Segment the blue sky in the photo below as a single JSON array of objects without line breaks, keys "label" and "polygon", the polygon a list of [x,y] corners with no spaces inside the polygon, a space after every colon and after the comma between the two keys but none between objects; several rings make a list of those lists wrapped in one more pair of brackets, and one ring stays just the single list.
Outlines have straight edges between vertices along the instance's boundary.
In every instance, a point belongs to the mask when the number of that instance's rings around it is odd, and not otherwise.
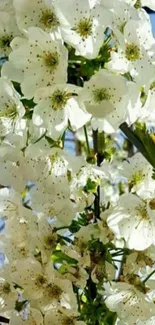
[{"label": "blue sky", "polygon": [[150,15],[150,16],[152,24],[153,33],[155,36],[155,13],[151,14]]}]

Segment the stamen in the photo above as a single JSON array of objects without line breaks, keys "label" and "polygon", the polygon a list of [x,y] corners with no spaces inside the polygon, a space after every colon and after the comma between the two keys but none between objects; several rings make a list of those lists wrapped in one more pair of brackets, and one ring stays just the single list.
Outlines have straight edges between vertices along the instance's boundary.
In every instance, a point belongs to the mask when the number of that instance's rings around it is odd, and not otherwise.
[{"label": "stamen", "polygon": [[77,24],[73,30],[75,30],[82,38],[82,39],[86,40],[85,39],[92,34],[92,22],[91,20],[87,18],[84,18],[80,20],[78,24]]},{"label": "stamen", "polygon": [[47,28],[52,29],[50,28],[55,29],[59,24],[59,22],[54,12],[53,12],[49,10],[45,11],[42,14],[40,21],[41,24]]},{"label": "stamen", "polygon": [[135,61],[139,59],[140,59],[141,56],[139,47],[136,44],[132,43],[131,44],[127,44],[126,47],[125,54],[126,58],[130,61]]},{"label": "stamen", "polygon": [[94,101],[98,103],[100,103],[104,100],[108,100],[112,97],[111,96],[106,88],[99,88],[97,89],[96,89],[93,91]]}]

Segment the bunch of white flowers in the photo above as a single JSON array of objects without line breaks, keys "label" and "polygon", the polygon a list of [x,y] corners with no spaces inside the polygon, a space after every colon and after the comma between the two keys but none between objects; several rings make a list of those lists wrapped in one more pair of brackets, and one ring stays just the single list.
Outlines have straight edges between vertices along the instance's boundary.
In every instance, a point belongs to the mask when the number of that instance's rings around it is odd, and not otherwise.
[{"label": "bunch of white flowers", "polygon": [[[149,17],[143,6],[155,10],[155,0],[0,0],[0,65],[1,69],[0,82],[0,322],[16,325],[155,325],[155,156],[155,136],[153,132],[155,117],[155,40],[153,36]],[[70,133],[76,148],[69,152],[67,142],[71,142]]]}]

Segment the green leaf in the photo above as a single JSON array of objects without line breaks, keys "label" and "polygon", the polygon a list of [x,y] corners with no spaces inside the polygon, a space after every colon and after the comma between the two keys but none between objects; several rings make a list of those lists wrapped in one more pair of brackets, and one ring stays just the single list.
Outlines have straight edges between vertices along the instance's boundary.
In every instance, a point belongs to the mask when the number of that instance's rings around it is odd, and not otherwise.
[{"label": "green leaf", "polygon": [[27,303],[28,303],[28,300],[24,300],[24,301],[19,302],[21,301],[16,301],[15,304],[15,310],[19,312],[21,311],[25,308]]},{"label": "green leaf", "polygon": [[81,297],[82,300],[85,304],[87,302],[87,298],[86,295],[83,294]]},{"label": "green leaf", "polygon": [[98,184],[94,181],[92,181],[90,177],[89,179],[88,177],[87,182],[84,188],[84,191],[88,193],[96,193]]},{"label": "green leaf", "polygon": [[70,226],[69,225],[69,230],[71,233],[75,233],[79,231],[82,226],[84,226],[88,225],[88,219],[86,213],[80,213],[80,214],[77,220],[73,220]]},{"label": "green leaf", "polygon": [[152,175],[152,179],[155,180],[155,169],[154,167]]},{"label": "green leaf", "polygon": [[52,254],[51,258],[53,262],[58,263],[63,263],[65,261],[70,265],[75,265],[79,262],[75,259],[70,257],[64,253],[60,251],[56,251]]},{"label": "green leaf", "polygon": [[51,138],[47,136],[45,136],[45,138],[51,146],[55,146],[56,142],[57,141],[55,141]]},{"label": "green leaf", "polygon": [[149,132],[146,128],[145,124],[141,124],[137,123],[134,131],[129,127],[128,126],[126,122],[125,122],[120,125],[120,128],[122,131],[133,145],[137,148],[150,164],[155,168],[155,154],[154,156],[155,148],[155,142],[153,138],[153,135],[152,138]]},{"label": "green leaf", "polygon": [[151,134],[147,129],[145,124],[136,123],[135,133],[141,141],[142,142],[144,146],[146,151],[149,158],[149,161],[155,169],[155,138],[154,134]]}]

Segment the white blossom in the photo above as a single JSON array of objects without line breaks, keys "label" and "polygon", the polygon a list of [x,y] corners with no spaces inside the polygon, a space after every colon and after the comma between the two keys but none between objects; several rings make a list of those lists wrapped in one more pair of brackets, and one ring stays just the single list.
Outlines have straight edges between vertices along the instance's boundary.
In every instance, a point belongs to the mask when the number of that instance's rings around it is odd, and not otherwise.
[{"label": "white blossom", "polygon": [[45,315],[44,322],[45,320],[45,325],[50,325],[52,321],[52,324],[54,325],[67,325],[69,323],[73,325],[85,325],[85,322],[78,320],[78,313],[76,313],[72,311],[68,310],[64,308],[60,308],[57,310],[53,310],[46,313]]},{"label": "white blossom", "polygon": [[16,132],[16,127],[17,129],[20,122],[25,113],[25,109],[20,100],[20,96],[16,91],[11,83],[3,78],[0,78],[0,135],[3,136],[11,132]]},{"label": "white blossom", "polygon": [[136,153],[135,155],[130,158],[128,158],[128,160],[123,162],[120,168],[121,168],[121,175],[122,175],[127,178],[129,185],[130,188],[132,192],[136,192],[138,195],[147,197],[148,192],[148,196],[151,191],[152,192],[155,187],[155,182],[152,178],[152,167],[144,157],[141,153]]},{"label": "white blossom", "polygon": [[[68,0],[67,7],[63,0],[58,0],[54,2],[54,6],[56,11],[57,16],[59,19],[62,30],[62,36],[65,41],[76,49],[76,54],[79,55],[79,54],[89,59],[93,59],[97,56],[102,45],[104,40],[104,32],[106,25],[108,12],[102,8],[98,5],[95,6],[93,3],[87,0]],[[70,10],[67,9],[70,8]]]},{"label": "white blossom", "polygon": [[107,121],[110,125],[111,124],[113,129],[117,129],[120,124],[125,120],[125,118],[128,102],[127,89],[126,80],[121,76],[117,75],[105,70],[106,69],[102,69],[92,76],[88,82],[85,82],[84,87],[79,96],[79,101],[83,104],[85,109],[95,118],[103,120],[103,123]]},{"label": "white blossom", "polygon": [[123,194],[120,198],[118,202],[118,206],[117,206],[109,211],[108,224],[110,228],[114,230],[117,224],[119,230],[120,236],[122,236],[130,249],[142,250],[147,248],[153,244],[154,246],[155,221],[154,204],[154,200],[147,201],[145,200],[141,200],[138,196],[131,194]]},{"label": "white blossom", "polygon": [[35,95],[34,100],[37,104],[34,109],[32,120],[35,125],[43,127],[47,130],[47,135],[56,140],[60,136],[61,136],[67,127],[69,122],[70,123],[72,130],[75,131],[81,127],[90,119],[90,115],[86,113],[81,109],[77,99],[78,94],[82,88],[69,84],[58,84],[52,87],[38,89]]},{"label": "white blossom", "polygon": [[137,5],[137,8],[141,6],[145,6],[153,10],[155,10],[155,5],[154,0],[139,0],[141,1],[137,0],[130,0],[128,1],[132,1],[135,6]]},{"label": "white blossom", "polygon": [[[9,262],[12,263],[17,259],[24,258],[27,256],[33,256],[35,250],[38,243],[37,242],[37,232],[38,234],[37,221],[36,216],[33,215],[32,211],[23,207],[23,209],[19,209],[17,217],[19,218],[14,219],[9,218],[11,219],[5,221],[5,229],[4,234],[1,235],[1,242],[3,243],[4,247],[4,251]],[[14,213],[14,206],[12,202],[12,206],[10,203],[9,207],[10,215]]]},{"label": "white blossom", "polygon": [[108,212],[109,211],[104,211],[106,212],[102,212],[100,216],[100,220],[98,220],[99,234],[99,238],[101,242],[105,245],[109,242],[112,242],[114,238],[114,234],[108,226],[107,222]]},{"label": "white blossom", "polygon": [[141,251],[134,251],[129,254],[126,259],[126,262],[123,267],[123,273],[124,275],[131,274],[138,274],[139,272],[144,273],[146,274],[146,270],[147,266],[151,267],[154,266],[155,254],[154,247],[153,245],[148,248],[148,249]]},{"label": "white blossom", "polygon": [[[19,260],[15,263],[17,270],[13,275],[16,280],[25,289],[25,293],[29,299],[33,299],[35,301],[35,305],[39,308],[44,312],[50,310],[59,306],[63,306],[74,311],[77,311],[76,298],[73,291],[72,284],[69,280],[64,279],[60,278],[59,273],[53,268],[51,263],[45,266],[45,270],[41,264],[34,259],[27,258],[24,260]],[[22,271],[24,265],[24,273],[20,272]]]},{"label": "white blossom", "polygon": [[[110,26],[112,30],[114,35],[113,34],[114,40],[115,42],[119,42],[119,37],[122,37],[121,33],[122,34],[124,30],[124,28],[128,21],[129,21],[132,19],[138,20],[140,19],[139,16],[138,11],[134,8],[126,1],[119,0],[115,1],[116,0],[110,0],[112,1],[107,1],[109,6],[110,6]],[[104,7],[105,5],[105,0],[104,0],[100,2]],[[115,34],[115,38],[114,36]]]},{"label": "white blossom", "polygon": [[40,184],[36,184],[36,186],[32,188],[30,193],[32,202],[32,208],[36,210],[37,212],[42,213],[46,216],[50,217],[52,222],[56,222],[57,226],[63,225],[69,225],[74,216],[76,211],[74,204],[71,200],[71,191],[69,186],[68,181],[66,176],[60,176],[58,177],[53,175],[51,178],[50,174],[46,179],[42,181],[40,179]]},{"label": "white blossom", "polygon": [[8,311],[14,308],[16,300],[17,300],[17,293],[15,289],[14,288],[11,277],[11,274],[7,268],[3,268],[5,269],[0,269],[0,312],[2,313],[6,311]]},{"label": "white blossom", "polygon": [[107,307],[112,311],[118,312],[117,313],[118,317],[127,324],[134,324],[137,320],[141,320],[143,321],[153,316],[154,312],[154,304],[146,300],[145,294],[137,290],[134,286],[127,283],[121,282],[117,283],[112,283],[110,288],[108,288],[107,293],[107,297],[105,301]]},{"label": "white blossom", "polygon": [[29,27],[38,27],[45,31],[49,33],[52,32],[56,34],[57,37],[59,34],[59,26],[60,24],[55,12],[52,2],[47,0],[42,0],[38,2],[37,0],[20,0],[22,1],[17,0],[13,0],[13,4],[15,9],[16,17],[19,28],[23,31],[27,31]]},{"label": "white blossom", "polygon": [[16,21],[12,13],[0,11],[0,53],[1,57],[3,55],[8,56],[11,51],[11,49],[10,44],[14,37],[19,36],[21,34],[17,26]]},{"label": "white blossom", "polygon": [[[112,70],[117,72],[124,73],[130,72],[133,79],[141,86],[146,86],[150,83],[153,78],[154,72],[154,67],[153,63],[154,59],[154,40],[151,31],[151,27],[149,23],[145,19],[143,22],[135,20],[131,20],[125,25],[124,30],[122,36],[119,32],[119,43],[117,51],[111,51],[111,60],[108,64],[108,68]],[[150,35],[150,37],[146,37],[146,29],[147,31],[147,35]]]},{"label": "white blossom", "polygon": [[11,13],[15,11],[14,10],[12,0],[1,0],[0,3],[0,11],[7,12]]},{"label": "white blossom", "polygon": [[43,325],[43,317],[41,313],[38,309],[30,308],[30,311],[29,309],[27,317],[24,317],[22,312],[20,313],[19,313],[16,311],[12,311],[9,324],[10,323],[12,325],[16,324],[17,325]]},{"label": "white blossom", "polygon": [[58,41],[53,40],[51,35],[45,32],[38,28],[32,27],[28,29],[27,39],[15,38],[11,44],[13,50],[9,56],[10,62],[6,62],[4,66],[2,74],[7,76],[16,81],[21,82],[21,88],[24,95],[28,100],[33,97],[37,89],[51,85],[55,83],[66,82],[67,74],[67,48]]}]

